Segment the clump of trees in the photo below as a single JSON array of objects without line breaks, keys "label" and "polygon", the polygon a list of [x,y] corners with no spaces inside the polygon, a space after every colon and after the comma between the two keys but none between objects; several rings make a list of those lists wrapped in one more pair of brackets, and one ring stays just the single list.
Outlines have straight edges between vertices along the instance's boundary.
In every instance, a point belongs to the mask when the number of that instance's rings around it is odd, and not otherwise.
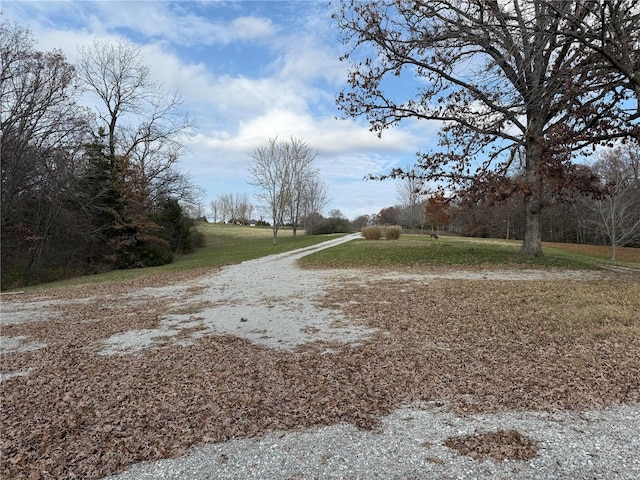
[{"label": "clump of trees", "polygon": [[[576,157],[594,146],[619,138],[637,137],[640,93],[638,75],[640,56],[636,37],[640,27],[640,3],[626,0],[504,0],[384,0],[373,2],[343,0],[334,15],[348,49],[342,60],[350,61],[349,87],[338,96],[338,104],[347,116],[368,118],[373,131],[381,135],[385,129],[408,119],[440,121],[439,147],[420,156],[415,168],[422,180],[445,185],[448,191],[459,191],[499,201],[509,197],[517,198],[524,218],[522,254],[542,255],[542,214],[557,193],[567,189],[593,189],[583,170],[574,164]],[[419,87],[414,90],[389,88],[399,77],[417,78]],[[404,178],[413,175],[402,168],[377,178]]]},{"label": "clump of trees", "polygon": [[[70,65],[61,51],[39,52],[29,31],[2,18],[0,24],[1,75],[0,80],[0,128],[1,196],[2,288],[50,280],[76,274],[167,263],[176,253],[189,251],[193,246],[193,223],[182,214],[182,203],[196,200],[198,192],[189,179],[174,168],[183,150],[178,138],[191,126],[191,121],[180,113],[178,97],[166,95],[161,86],[153,80],[138,48],[127,42],[98,42],[82,49],[78,66]],[[79,104],[82,93],[92,95],[96,102],[92,109]]]},{"label": "clump of trees", "polygon": [[258,147],[250,154],[254,161],[250,169],[250,184],[257,188],[256,196],[260,199],[263,209],[269,213],[273,234],[273,243],[277,243],[277,237],[280,227],[286,224],[292,226],[294,239],[298,229],[305,221],[307,230],[315,233],[318,219],[329,200],[326,185],[320,178],[318,171],[313,164],[317,154],[301,139],[291,137],[290,141],[280,141],[276,138],[269,139],[267,146]]},{"label": "clump of trees", "polygon": [[223,194],[219,195],[210,203],[211,213],[211,218],[214,223],[222,222],[223,223],[236,223],[247,224],[252,218],[254,211],[254,206],[250,203],[247,195],[243,193],[232,194]]},{"label": "clump of trees", "polygon": [[611,259],[616,260],[616,247],[625,245],[640,246],[640,148],[637,143],[631,142],[602,153],[597,161],[593,164],[592,169],[598,177],[601,195],[596,198],[581,198],[575,208],[582,213],[583,225],[585,229],[594,233],[596,238],[601,237],[611,248]]},{"label": "clump of trees", "polygon": [[305,216],[304,220],[305,230],[308,235],[315,235],[339,233],[346,233],[357,229],[352,224],[344,215],[340,210],[334,209],[329,212],[328,217],[324,217],[323,215],[316,212]]}]

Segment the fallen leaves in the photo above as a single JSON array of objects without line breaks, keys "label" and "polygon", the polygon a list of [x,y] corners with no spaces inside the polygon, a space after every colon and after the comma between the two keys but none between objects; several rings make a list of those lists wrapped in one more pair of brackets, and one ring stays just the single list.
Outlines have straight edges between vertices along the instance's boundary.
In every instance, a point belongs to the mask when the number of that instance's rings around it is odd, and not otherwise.
[{"label": "fallen leaves", "polygon": [[459,452],[460,454],[470,456],[477,460],[483,460],[487,455],[499,461],[506,460],[527,460],[536,456],[538,449],[537,444],[531,439],[523,435],[517,430],[512,429],[510,430],[499,430],[495,432],[478,432],[468,435],[452,437],[445,440],[446,446]]},{"label": "fallen leaves", "polygon": [[[137,354],[107,357],[95,354],[97,342],[114,334],[140,328],[151,328],[168,306],[164,299],[140,297],[134,302],[124,300],[129,292],[110,292],[86,302],[72,302],[60,307],[58,319],[3,327],[3,336],[23,335],[35,342],[47,343],[47,348],[4,355],[1,360],[2,372],[33,368],[29,376],[13,377],[2,384],[1,478],[97,478],[120,471],[132,463],[181,455],[194,444],[260,435],[265,432],[349,422],[362,428],[375,428],[379,418],[396,408],[420,400],[444,400],[461,414],[510,409],[557,410],[595,408],[620,402],[640,402],[640,284],[610,279],[601,281],[531,282],[465,281],[409,282],[398,288],[397,282],[380,282],[366,289],[354,284],[338,285],[324,301],[358,321],[379,329],[379,334],[360,347],[333,345],[329,355],[323,345],[311,345],[295,352],[273,351],[234,337],[204,337],[182,346],[168,343]],[[507,431],[451,440],[452,448],[468,448],[471,453],[506,458],[528,458],[536,448],[526,437]],[[72,298],[84,298],[75,289]]]}]

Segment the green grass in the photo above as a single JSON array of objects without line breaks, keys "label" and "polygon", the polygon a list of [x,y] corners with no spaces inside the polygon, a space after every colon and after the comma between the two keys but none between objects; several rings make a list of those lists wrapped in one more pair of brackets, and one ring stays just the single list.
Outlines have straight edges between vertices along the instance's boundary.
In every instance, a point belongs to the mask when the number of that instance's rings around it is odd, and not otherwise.
[{"label": "green grass", "polygon": [[271,228],[214,224],[200,224],[197,228],[205,234],[206,246],[186,255],[177,256],[171,264],[148,268],[110,271],[105,273],[75,277],[65,280],[43,284],[23,289],[30,292],[45,289],[105,282],[114,282],[135,279],[148,275],[177,273],[200,268],[217,267],[239,263],[243,261],[293,250],[320,243],[340,235],[307,236],[300,229],[295,240],[290,229],[283,229],[279,231],[276,245],[273,244],[273,237]]},{"label": "green grass", "polygon": [[277,244],[273,244],[272,228],[209,224],[204,224],[199,227],[207,239],[207,247],[197,250],[191,254],[182,256],[171,264],[163,267],[168,271],[181,271],[194,268],[220,266],[239,263],[243,261],[314,245],[339,236],[333,235],[308,236],[299,230],[295,240],[290,229],[280,230],[278,234]]},{"label": "green grass", "polygon": [[435,265],[444,266],[494,266],[557,267],[583,269],[599,269],[601,261],[591,256],[554,249],[544,249],[544,256],[538,258],[526,257],[519,254],[521,242],[491,239],[477,239],[458,237],[441,237],[437,241],[422,235],[409,235],[403,234],[399,241],[373,241],[359,240],[340,245],[333,248],[315,253],[300,260],[301,266],[312,267],[370,267]]},{"label": "green grass", "polygon": [[[519,254],[521,242],[496,239],[482,239],[442,236],[436,241],[425,235],[415,235],[403,234],[399,240],[383,240],[373,241],[357,240],[309,255],[300,260],[300,265],[308,267],[327,268],[417,266],[452,266],[549,267],[555,267],[579,269],[600,269],[604,265],[626,265],[621,262],[612,262],[590,255],[557,248],[543,248],[544,256],[539,258],[526,257]],[[202,224],[198,227],[206,236],[206,246],[190,254],[177,257],[173,263],[159,267],[113,271],[101,274],[77,277],[62,281],[31,287],[25,290],[32,291],[60,287],[136,279],[148,275],[177,273],[200,268],[208,268],[240,263],[247,260],[284,252],[316,244],[341,235],[306,236],[300,231],[297,239],[293,239],[291,230],[280,230],[276,246],[272,242],[272,232],[270,228],[212,224]]]}]

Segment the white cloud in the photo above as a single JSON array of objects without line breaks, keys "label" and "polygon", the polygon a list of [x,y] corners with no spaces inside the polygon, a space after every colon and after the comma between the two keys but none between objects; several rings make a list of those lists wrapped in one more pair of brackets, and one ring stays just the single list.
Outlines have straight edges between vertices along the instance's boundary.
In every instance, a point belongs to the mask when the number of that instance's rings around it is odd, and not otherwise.
[{"label": "white cloud", "polygon": [[[106,2],[32,2],[14,11],[25,14],[16,20],[28,21],[42,50],[62,48],[71,62],[75,62],[78,46],[90,44],[94,39],[115,41],[119,32],[139,42],[154,77],[163,83],[168,92],[179,90],[200,127],[188,142],[189,153],[184,157],[181,168],[192,173],[195,182],[207,190],[206,202],[221,193],[252,193],[247,181],[252,150],[276,136],[286,141],[291,135],[305,140],[318,154],[317,164],[323,178],[327,181],[332,199],[331,208],[337,208],[350,218],[376,212],[395,203],[395,186],[393,182],[364,181],[366,175],[386,173],[394,166],[411,164],[414,152],[432,145],[436,126],[432,123],[405,121],[401,127],[386,130],[381,139],[369,131],[365,119],[336,120],[335,96],[346,80],[346,66],[338,60],[340,52],[324,8],[315,3],[307,18],[261,17],[243,9],[244,3],[238,3],[238,16],[223,21],[208,4],[208,18],[191,13],[189,3],[141,2],[118,3]],[[228,51],[241,56],[248,43],[256,47],[252,55],[264,54],[249,74],[244,72],[240,60],[236,72],[225,68],[236,60]],[[52,19],[56,15],[74,19],[74,27],[60,28]],[[188,58],[180,56],[186,46],[195,46]],[[220,56],[220,64],[210,57],[211,51]],[[231,48],[208,48],[223,45]]]},{"label": "white cloud", "polygon": [[240,16],[230,21],[221,17],[205,17],[191,13],[188,9],[178,3],[160,2],[137,2],[119,3],[103,1],[91,3],[97,12],[94,18],[98,18],[100,27],[107,30],[122,29],[128,29],[152,40],[159,40],[185,46],[194,45],[204,45],[227,44],[238,41],[253,41],[265,37],[270,37],[276,33],[277,29],[270,19],[252,16]]},{"label": "white cloud", "polygon": [[218,25],[218,37],[220,41],[226,41],[228,43],[239,40],[253,40],[272,36],[277,32],[277,28],[275,27],[270,19],[249,16],[245,17],[240,17],[235,19],[229,24]]},{"label": "white cloud", "polygon": [[283,52],[276,64],[279,70],[278,75],[282,78],[296,78],[300,80],[311,80],[322,78],[332,84],[338,85],[344,83],[346,77],[347,67],[339,59],[339,54],[335,51],[320,43],[317,38],[308,32],[303,34],[297,34],[287,37],[278,43],[278,47]]}]

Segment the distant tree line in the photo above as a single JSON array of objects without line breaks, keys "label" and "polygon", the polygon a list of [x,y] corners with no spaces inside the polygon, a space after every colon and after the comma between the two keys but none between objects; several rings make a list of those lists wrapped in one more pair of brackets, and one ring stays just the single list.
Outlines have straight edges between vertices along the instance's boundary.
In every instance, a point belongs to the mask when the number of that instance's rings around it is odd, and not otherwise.
[{"label": "distant tree line", "polygon": [[[629,140],[614,147],[601,150],[596,159],[590,166],[577,165],[573,176],[581,179],[580,184],[552,181],[545,182],[542,188],[547,199],[541,217],[542,241],[607,245],[611,246],[614,260],[616,246],[629,246],[640,247],[640,147],[636,141]],[[400,225],[409,230],[424,229],[431,231],[445,230],[467,236],[501,238],[522,240],[525,228],[525,220],[522,197],[511,195],[511,188],[520,180],[517,174],[502,182],[495,183],[495,195],[485,195],[481,189],[472,188],[459,191],[447,196],[437,190],[415,185],[415,179],[405,178],[400,182],[398,204],[383,209],[377,214],[368,219],[369,223],[388,225]]]},{"label": "distant tree line", "polygon": [[243,193],[239,194],[235,194],[231,193],[218,195],[215,200],[211,200],[210,207],[211,216],[209,220],[215,222],[248,224],[253,218],[255,207],[250,203],[247,195]]},{"label": "distant tree line", "polygon": [[[42,52],[36,49],[32,34],[26,29],[3,18],[0,22],[1,74],[0,78],[1,244],[2,289],[85,273],[162,264],[172,261],[173,254],[190,251],[196,242],[192,221],[183,214],[182,205],[197,202],[198,189],[175,167],[184,149],[179,139],[193,123],[180,110],[181,101],[177,95],[169,95],[152,77],[139,48],[126,41],[96,42],[81,49],[77,66],[70,64],[61,51]],[[94,98],[91,108],[81,104],[81,98]]]}]

